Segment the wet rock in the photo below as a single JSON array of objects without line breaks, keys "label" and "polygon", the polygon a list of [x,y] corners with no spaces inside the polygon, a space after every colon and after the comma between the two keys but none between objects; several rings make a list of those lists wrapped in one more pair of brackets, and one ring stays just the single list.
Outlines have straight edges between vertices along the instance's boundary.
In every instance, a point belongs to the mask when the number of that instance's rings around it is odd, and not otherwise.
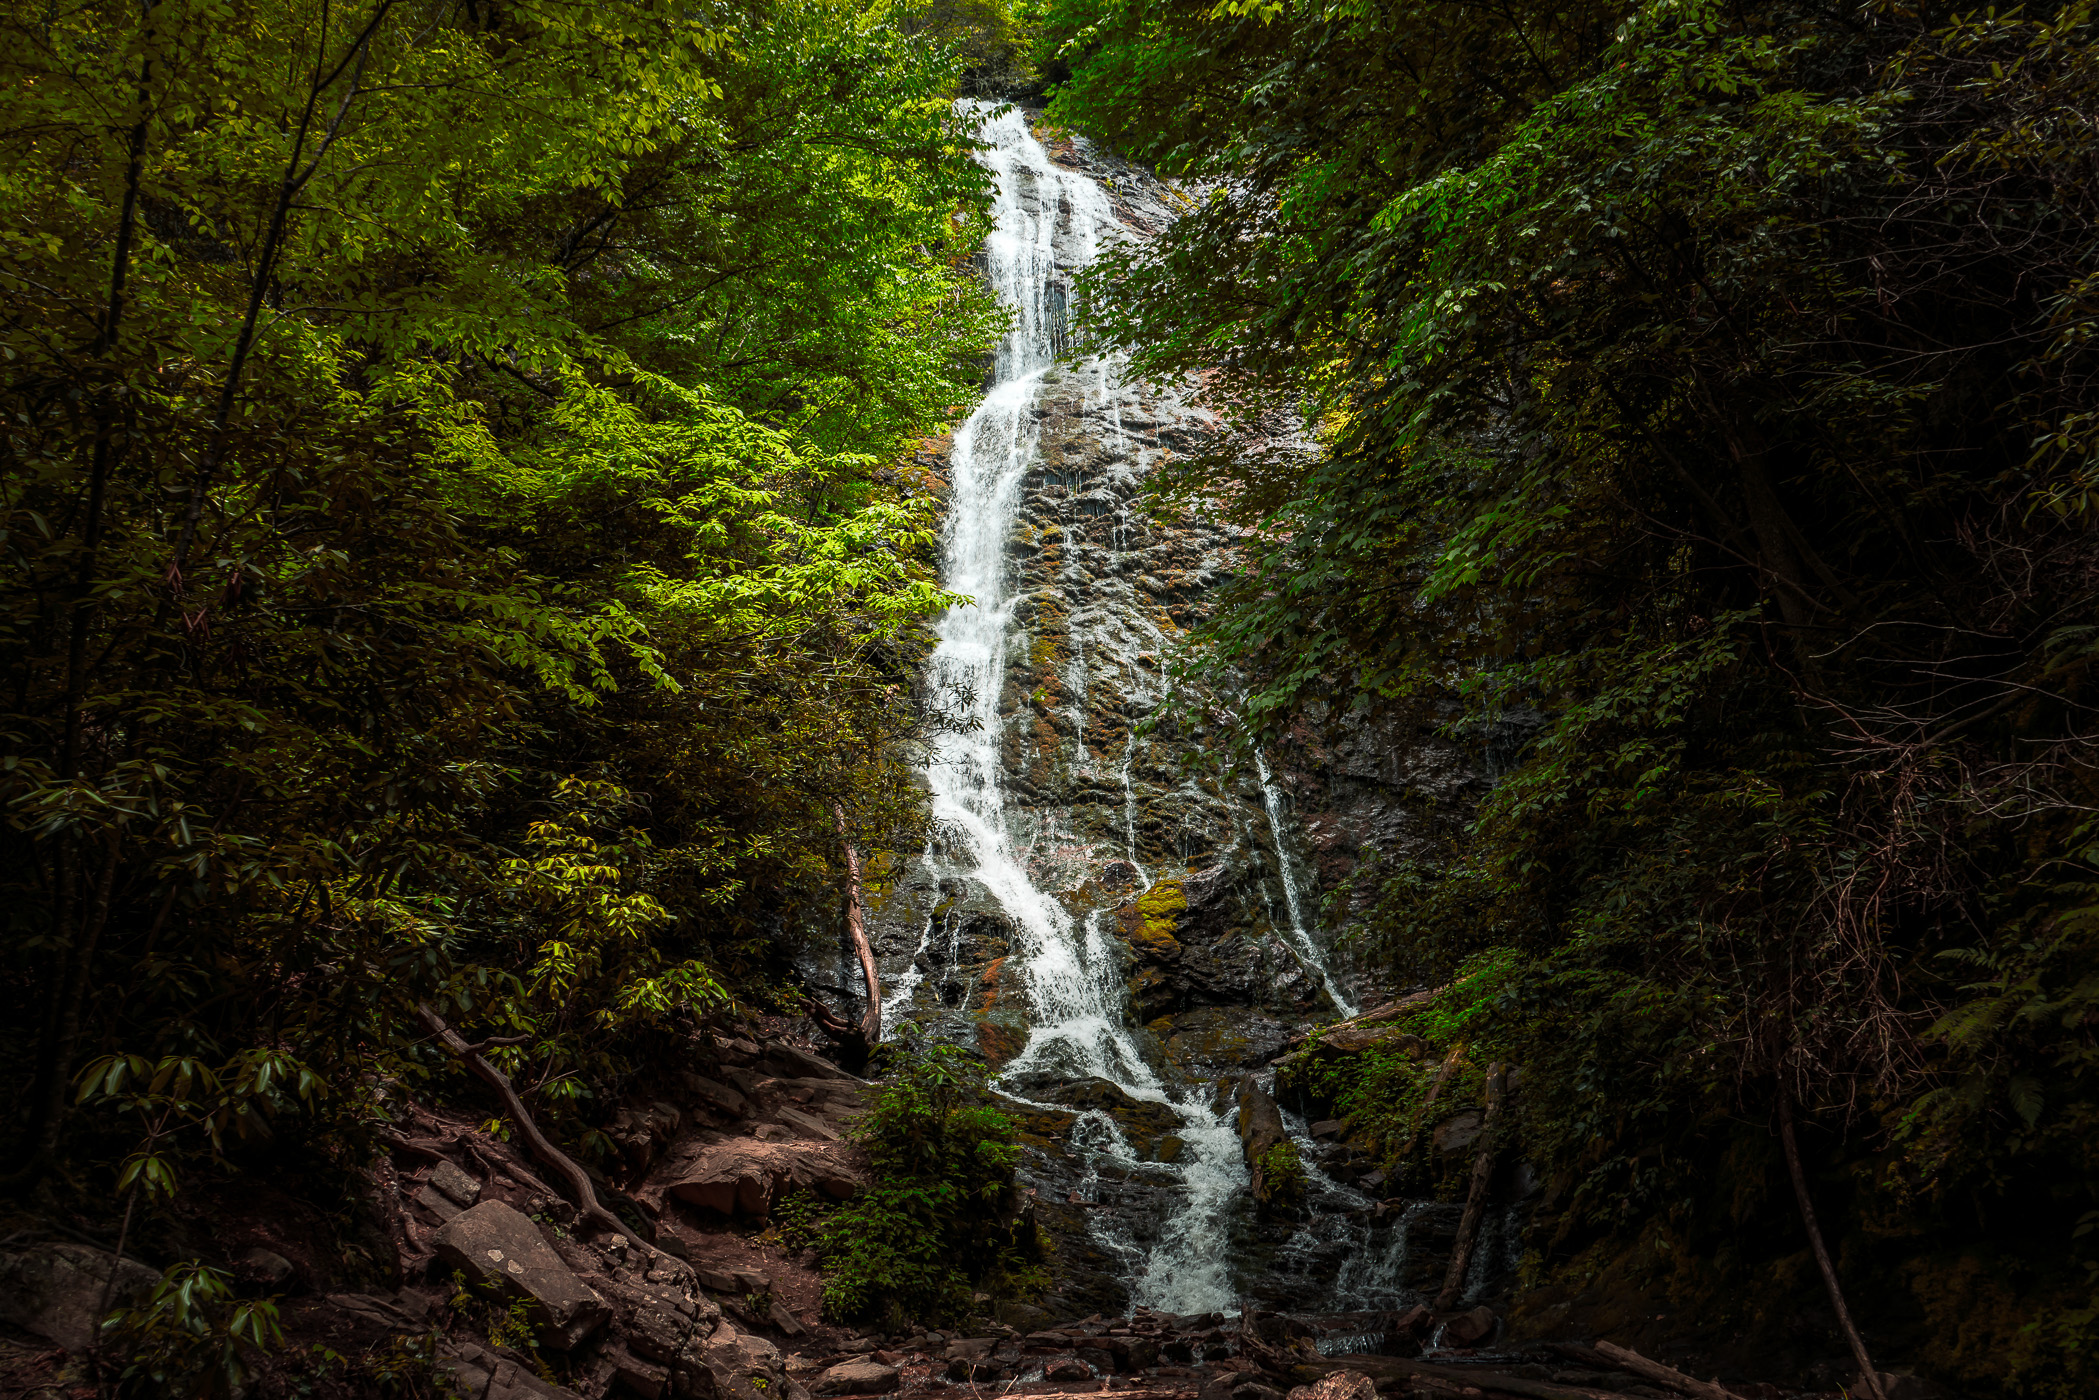
[{"label": "wet rock", "polygon": [[812,1394],[819,1396],[844,1395],[876,1395],[890,1393],[899,1387],[900,1375],[898,1368],[868,1360],[853,1360],[837,1364],[820,1373],[810,1387]]},{"label": "wet rock", "polygon": [[160,1278],[155,1271],[131,1259],[118,1260],[113,1254],[84,1245],[63,1241],[19,1247],[0,1254],[0,1318],[72,1351],[84,1349],[97,1338],[102,1294],[114,1271],[113,1308],[129,1307],[143,1301]]},{"label": "wet rock", "polygon": [[1154,1159],[1161,1139],[1172,1134],[1183,1125],[1180,1115],[1168,1104],[1137,1098],[1109,1080],[1090,1077],[1047,1088],[1042,1092],[1052,1101],[1078,1110],[1103,1112],[1116,1122],[1140,1158]]},{"label": "wet rock", "polygon": [[530,1219],[502,1201],[485,1201],[461,1213],[439,1230],[434,1241],[436,1257],[485,1289],[526,1300],[547,1341],[559,1350],[569,1350],[598,1329],[610,1316],[610,1308],[559,1258]]},{"label": "wet rock", "polygon": [[1261,1066],[1273,1059],[1289,1041],[1290,1029],[1272,1015],[1249,1007],[1200,1006],[1171,1016],[1157,1018],[1146,1027],[1161,1042],[1168,1061],[1189,1081],[1203,1081]]},{"label": "wet rock", "polygon": [[1238,1105],[1237,1126],[1246,1162],[1255,1175],[1253,1186],[1256,1198],[1268,1199],[1265,1163],[1269,1162],[1271,1153],[1291,1141],[1275,1100],[1248,1075],[1241,1080],[1237,1096]]}]

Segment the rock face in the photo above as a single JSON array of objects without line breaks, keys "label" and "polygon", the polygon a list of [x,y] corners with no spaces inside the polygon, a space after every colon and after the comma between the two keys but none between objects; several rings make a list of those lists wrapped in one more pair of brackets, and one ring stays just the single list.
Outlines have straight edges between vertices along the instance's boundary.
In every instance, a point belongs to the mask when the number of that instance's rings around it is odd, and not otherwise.
[{"label": "rock face", "polygon": [[612,1312],[603,1298],[581,1281],[549,1244],[531,1219],[501,1201],[486,1201],[456,1215],[439,1230],[434,1240],[437,1259],[465,1274],[469,1281],[488,1291],[527,1300],[533,1316],[553,1345],[561,1349],[571,1349],[603,1325]]},{"label": "rock face", "polygon": [[101,1316],[100,1310],[105,1288],[109,1288],[111,1309],[130,1307],[142,1301],[158,1281],[159,1275],[145,1265],[84,1245],[63,1242],[37,1244],[0,1253],[0,1319],[45,1338],[70,1351],[82,1350],[95,1340]]}]

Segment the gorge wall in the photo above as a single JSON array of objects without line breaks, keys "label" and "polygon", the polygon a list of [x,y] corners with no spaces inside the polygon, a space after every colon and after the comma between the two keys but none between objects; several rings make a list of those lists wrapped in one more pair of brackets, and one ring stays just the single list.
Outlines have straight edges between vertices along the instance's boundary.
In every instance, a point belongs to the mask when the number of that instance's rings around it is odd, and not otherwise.
[{"label": "gorge wall", "polygon": [[[1456,1207],[1381,1200],[1381,1175],[1347,1145],[1284,1110],[1309,1174],[1302,1212],[1267,1212],[1254,1200],[1238,1123],[1241,1093],[1272,1088],[1271,1063],[1308,1030],[1388,993],[1317,932],[1319,902],[1367,848],[1404,850],[1437,805],[1461,801],[1480,776],[1453,745],[1424,736],[1356,734],[1338,746],[1307,741],[1233,772],[1200,715],[1230,708],[1230,695],[1197,695],[1171,715],[1173,653],[1235,568],[1234,530],[1198,512],[1167,519],[1146,508],[1144,477],[1172,454],[1213,444],[1223,425],[1176,388],[1129,383],[1117,358],[1070,353],[1067,314],[1073,275],[1113,240],[1143,236],[1173,217],[1175,190],[1018,109],[986,110],[998,215],[984,272],[1017,316],[997,355],[985,401],[937,457],[948,505],[943,582],[976,600],[940,622],[934,674],[970,696],[977,728],[944,738],[927,775],[938,828],[929,850],[872,871],[870,926],[885,986],[885,1022],[972,1047],[994,1065],[1028,1143],[1023,1177],[1051,1246],[1042,1315],[1065,1317],[1147,1306],[1186,1314],[1260,1304],[1320,1313],[1397,1306],[1440,1279]],[[827,949],[811,957],[812,980],[848,991],[854,974]],[[1474,1291],[1492,1290],[1511,1262],[1493,1242],[1479,1254]]]}]

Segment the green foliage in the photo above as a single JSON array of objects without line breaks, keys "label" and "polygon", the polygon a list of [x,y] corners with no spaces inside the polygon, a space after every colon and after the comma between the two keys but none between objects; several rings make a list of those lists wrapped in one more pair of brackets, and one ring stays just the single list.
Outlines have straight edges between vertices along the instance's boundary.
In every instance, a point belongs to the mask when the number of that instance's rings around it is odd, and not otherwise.
[{"label": "green foliage", "polygon": [[909,1041],[884,1048],[884,1077],[853,1136],[867,1148],[874,1171],[874,1186],[830,1213],[817,1228],[817,1246],[824,1260],[826,1312],[842,1320],[959,1320],[969,1315],[972,1285],[1013,1265],[1033,1247],[1032,1226],[1016,1222],[1014,1173],[1019,1154],[1017,1126],[986,1100],[986,1072],[981,1062],[955,1046]]},{"label": "green foliage", "polygon": [[[1524,1068],[1517,1123],[1550,1182],[1539,1240],[1567,1260],[1594,1238],[1662,1229],[1683,1248],[1753,1274],[1800,1239],[1785,1193],[1764,1191],[1777,1096],[1801,1104],[1821,1208],[1882,1326],[1927,1307],[1907,1258],[2010,1246],[2034,1264],[2009,1315],[2074,1317],[2093,1295],[2065,1221],[2099,1206],[2086,1009],[2093,986],[2091,644],[2091,310],[2099,202],[2079,135],[2099,105],[2089,5],[1958,16],[1920,6],[1619,2],[1526,12],[1436,2],[1334,7],[1265,0],[1065,0],[1041,28],[1071,71],[1052,112],[1187,175],[1201,198],[1160,240],[1110,255],[1086,295],[1095,329],[1156,375],[1203,373],[1215,407],[1251,427],[1272,409],[1303,409],[1319,450],[1240,450],[1172,463],[1163,488],[1226,502],[1259,542],[1193,666],[1246,680],[1240,743],[1286,744],[1294,726],[1438,733],[1491,776],[1463,801],[1416,795],[1424,843],[1358,876],[1328,911],[1398,975],[1442,983],[1492,952],[1492,993],[1428,1030]],[[1945,1342],[1941,1360],[1965,1381],[2070,1387],[2063,1348],[1971,1355]],[[1392,1055],[1335,1091],[1368,1121],[1403,1124],[1423,1069]]]},{"label": "green foliage", "polygon": [[242,1394],[264,1354],[282,1345],[283,1337],[274,1301],[236,1299],[226,1274],[192,1260],[170,1267],[141,1307],[120,1311],[104,1322],[103,1352],[118,1361],[118,1391],[123,1394],[183,1400],[200,1400]]},{"label": "green foliage", "polygon": [[968,399],[999,314],[970,273],[985,197],[954,52],[840,0],[693,9],[526,0],[493,8],[390,0],[230,9],[211,0],[161,0],[0,19],[0,577],[1,735],[0,976],[13,1002],[38,1009],[7,1026],[9,1168],[27,1180],[65,1154],[67,1123],[147,1138],[134,1177],[166,1190],[181,1150],[234,1158],[285,1138],[354,1151],[377,1084],[456,1074],[411,1021],[419,999],[494,1037],[548,1127],[577,1135],[649,1035],[781,979],[771,920],[834,889],[835,821],[911,843],[923,815],[913,765],[945,709],[917,680],[922,619],[948,605],[931,572],[935,499],[909,453]]},{"label": "green foliage", "polygon": [[1272,1145],[1261,1157],[1256,1165],[1262,1181],[1262,1204],[1278,1210],[1294,1210],[1303,1204],[1307,1188],[1307,1177],[1296,1142],[1286,1138]]}]

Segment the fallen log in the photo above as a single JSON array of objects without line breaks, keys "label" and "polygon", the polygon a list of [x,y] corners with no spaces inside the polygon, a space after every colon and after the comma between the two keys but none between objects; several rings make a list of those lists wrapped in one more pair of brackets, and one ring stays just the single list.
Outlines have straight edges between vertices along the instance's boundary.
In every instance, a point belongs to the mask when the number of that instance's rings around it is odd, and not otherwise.
[{"label": "fallen log", "polygon": [[1638,1353],[1610,1342],[1599,1340],[1593,1349],[1618,1367],[1701,1400],[1743,1400],[1717,1382],[1702,1382],[1665,1364],[1645,1357]]}]

